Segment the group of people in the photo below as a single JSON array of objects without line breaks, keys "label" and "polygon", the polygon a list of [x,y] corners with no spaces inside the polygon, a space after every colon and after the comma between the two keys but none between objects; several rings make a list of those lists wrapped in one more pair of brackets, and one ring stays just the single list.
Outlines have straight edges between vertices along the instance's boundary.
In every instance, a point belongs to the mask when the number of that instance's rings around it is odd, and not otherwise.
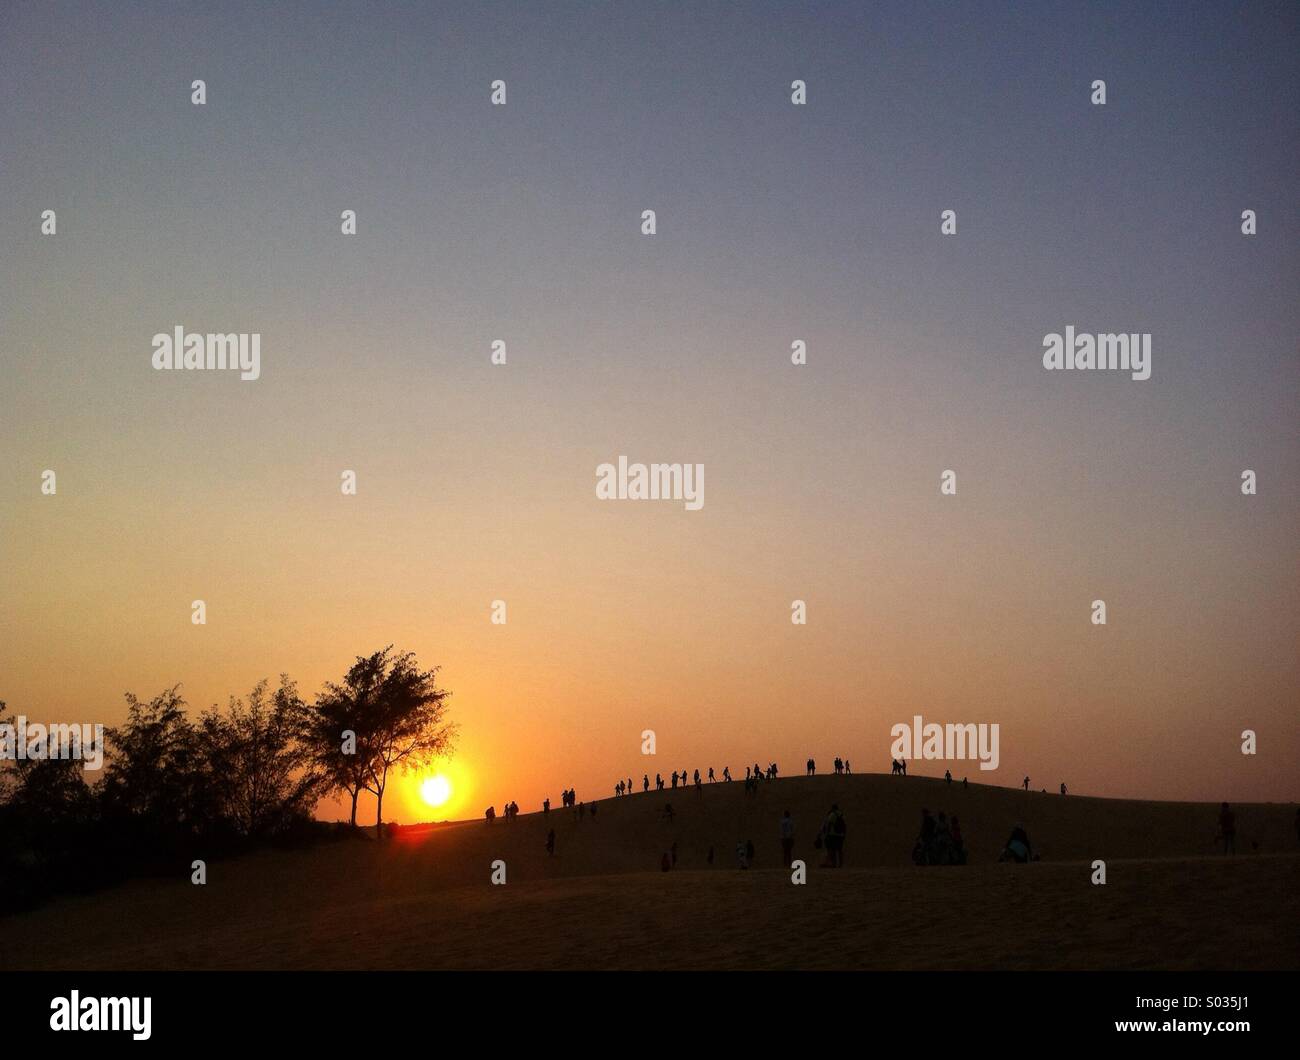
[{"label": "group of people", "polygon": [[[847,759],[836,756],[833,761],[833,770],[835,775],[847,775],[852,773],[851,766]],[[806,772],[808,776],[813,776],[816,772],[816,766],[815,759],[811,757],[806,761]]]},{"label": "group of people", "polygon": [[[502,816],[508,821],[512,820],[518,816],[519,812],[519,808],[517,802],[510,801],[504,804],[503,807]],[[495,820],[496,816],[495,806],[489,806],[485,812],[485,818],[490,825]]]},{"label": "group of people", "polygon": [[942,810],[935,818],[928,809],[922,809],[920,830],[912,852],[913,863],[920,865],[960,865],[966,863],[967,855],[958,818],[954,815],[950,821]]},{"label": "group of people", "polygon": [[[1025,776],[1022,782],[1023,789],[1029,792],[1030,780],[1030,776]],[[1062,781],[1059,787],[1059,791],[1062,796],[1067,795],[1068,791],[1065,783]],[[1042,787],[1041,792],[1045,793],[1046,789]]]},{"label": "group of people", "polygon": [[[707,767],[707,777],[703,777],[698,767],[691,774],[685,769],[672,772],[667,781],[659,772],[652,783],[656,791],[671,790],[692,785],[699,791],[707,778],[707,783],[717,783],[719,779],[713,767]],[[629,777],[626,781],[620,780],[614,786],[615,797],[634,794],[633,780]],[[642,787],[643,793],[651,790],[652,782],[647,774],[643,774]],[[732,779],[729,767],[723,767],[721,781],[730,783]],[[769,768],[770,778],[774,778],[776,774],[776,767],[773,763]],[[756,772],[760,769],[756,764],[752,769]],[[747,766],[747,780],[751,771]]]}]

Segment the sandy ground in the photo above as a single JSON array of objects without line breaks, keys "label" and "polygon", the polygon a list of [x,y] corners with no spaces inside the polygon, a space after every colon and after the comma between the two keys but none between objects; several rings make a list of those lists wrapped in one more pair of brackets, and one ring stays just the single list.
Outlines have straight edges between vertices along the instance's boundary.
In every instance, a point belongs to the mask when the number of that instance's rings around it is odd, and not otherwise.
[{"label": "sandy ground", "polygon": [[[740,784],[600,801],[597,817],[578,821],[570,812],[402,831],[384,843],[359,840],[211,863],[206,887],[189,885],[189,866],[179,866],[177,881],[139,881],[111,891],[56,900],[33,912],[0,919],[0,968],[954,968],[1243,969],[1300,967],[1300,863],[1292,805],[1237,805],[1238,855],[1215,855],[1217,805],[1088,799],[883,776],[784,778],[746,797]],[[909,862],[921,806],[958,814],[971,856],[968,866],[918,868]],[[849,831],[844,870],[822,869],[811,839],[832,800],[845,809]],[[797,886],[779,865],[778,819],[787,806],[797,822],[796,855],[809,863],[807,885]],[[1014,822],[1023,822],[1044,860],[1026,867],[995,863],[996,855]],[[736,870],[735,844],[747,837],[757,844],[756,868]],[[679,865],[669,874],[658,871],[660,855],[676,839]],[[491,862],[506,862],[507,885],[490,885]],[[1105,886],[1090,883],[1094,858],[1108,863]],[[555,827],[557,856],[546,856],[543,837]]]}]

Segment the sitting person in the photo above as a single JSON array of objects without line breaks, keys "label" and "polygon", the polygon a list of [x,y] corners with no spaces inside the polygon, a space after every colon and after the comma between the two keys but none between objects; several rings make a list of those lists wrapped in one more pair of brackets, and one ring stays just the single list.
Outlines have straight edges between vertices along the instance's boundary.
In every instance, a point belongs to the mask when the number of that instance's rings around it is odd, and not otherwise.
[{"label": "sitting person", "polygon": [[1013,861],[1017,863],[1027,863],[1034,859],[1030,842],[1023,825],[1018,822],[1013,829],[1002,853],[999,857],[999,861]]}]

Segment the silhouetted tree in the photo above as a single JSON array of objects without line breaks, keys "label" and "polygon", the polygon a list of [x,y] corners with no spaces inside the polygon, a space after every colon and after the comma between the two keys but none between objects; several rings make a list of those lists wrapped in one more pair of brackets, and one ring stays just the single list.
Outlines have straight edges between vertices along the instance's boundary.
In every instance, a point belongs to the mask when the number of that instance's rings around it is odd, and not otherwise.
[{"label": "silhouetted tree", "polygon": [[125,724],[106,730],[109,753],[103,786],[104,809],[109,817],[119,823],[127,822],[144,844],[158,843],[163,832],[197,833],[210,823],[216,812],[207,778],[202,775],[202,764],[199,760],[196,731],[185,716],[185,703],[177,685],[146,702],[127,692],[128,714]]},{"label": "silhouetted tree", "polygon": [[350,823],[354,829],[357,824],[357,805],[360,792],[367,787],[374,755],[371,740],[377,713],[375,706],[384,669],[383,657],[381,652],[371,657],[359,658],[346,674],[341,684],[327,683],[311,709],[307,722],[307,738],[315,765],[324,777],[325,792],[344,791],[349,796],[351,804]]},{"label": "silhouetted tree", "polygon": [[[353,708],[350,718],[357,743],[356,755],[361,765],[362,788],[376,794],[376,833],[382,833],[382,802],[390,774],[396,769],[408,770],[426,765],[431,759],[450,753],[456,727],[445,718],[450,692],[437,687],[437,667],[422,671],[412,652],[394,653],[391,645],[367,657],[358,657],[341,686],[327,686],[325,697],[342,695],[342,700]],[[346,787],[339,773],[333,774],[336,787]],[[348,780],[356,775],[352,767],[346,767]]]},{"label": "silhouetted tree", "polygon": [[[82,888],[98,881],[99,866],[85,859],[85,851],[91,848],[98,818],[96,794],[86,782],[82,762],[74,758],[59,758],[52,736],[47,738],[45,756],[6,758],[0,769],[0,890],[9,905],[25,904],[43,892],[58,888]],[[14,726],[15,718],[0,716],[0,722]]]},{"label": "silhouetted tree", "polygon": [[232,697],[224,714],[214,706],[204,713],[199,726],[198,747],[207,781],[215,788],[221,813],[242,836],[263,836],[285,830],[298,819],[309,818],[322,787],[322,777],[313,762],[310,747],[305,740],[307,710],[292,681],[282,674],[280,686],[272,693],[265,679],[257,684],[245,701]]}]

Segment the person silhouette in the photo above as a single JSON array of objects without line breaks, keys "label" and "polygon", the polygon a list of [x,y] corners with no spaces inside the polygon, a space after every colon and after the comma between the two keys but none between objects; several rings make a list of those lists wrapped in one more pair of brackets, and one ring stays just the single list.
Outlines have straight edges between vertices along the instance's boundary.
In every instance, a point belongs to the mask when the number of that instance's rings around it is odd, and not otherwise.
[{"label": "person silhouette", "polygon": [[1219,836],[1222,842],[1224,854],[1235,854],[1235,816],[1226,801],[1221,804],[1219,819]]},{"label": "person silhouette", "polygon": [[1025,791],[1029,791],[1030,778],[1026,775],[1023,781],[1023,787]]},{"label": "person silhouette", "polygon": [[548,815],[550,811],[550,802],[549,797],[544,798],[543,805],[543,811],[544,815]]},{"label": "person silhouette", "polygon": [[674,790],[677,786],[678,778],[678,773],[674,770],[671,775],[671,786]]},{"label": "person silhouette", "polygon": [[716,780],[714,772],[714,768],[710,766],[708,769],[708,781],[713,784]]},{"label": "person silhouette", "polygon": [[657,773],[656,778],[656,789],[662,791],[664,788],[664,782],[661,774]]},{"label": "person silhouette", "polygon": [[905,759],[900,759],[899,763],[901,775],[905,777],[907,774],[907,764]]},{"label": "person silhouette", "polygon": [[1066,785],[1063,781],[1060,786],[1060,794],[1064,796],[1067,794],[1067,789]]},{"label": "person silhouette", "polygon": [[947,785],[951,785],[952,781],[952,775],[950,770],[945,770],[945,781]]},{"label": "person silhouette", "polygon": [[826,850],[828,867],[843,867],[843,852],[847,830],[845,818],[837,804],[833,804],[823,826],[823,840]]},{"label": "person silhouette", "polygon": [[807,775],[811,776],[815,774],[815,763],[814,759],[810,757],[807,761],[806,765]]},{"label": "person silhouette", "polygon": [[650,786],[650,782],[647,774],[643,774],[643,791],[648,793]]}]

